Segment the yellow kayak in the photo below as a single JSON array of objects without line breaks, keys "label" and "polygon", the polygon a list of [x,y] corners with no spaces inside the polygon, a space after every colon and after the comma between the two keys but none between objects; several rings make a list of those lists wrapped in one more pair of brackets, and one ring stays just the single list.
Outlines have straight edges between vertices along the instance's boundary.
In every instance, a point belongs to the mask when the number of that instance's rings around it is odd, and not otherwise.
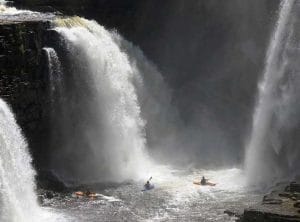
[{"label": "yellow kayak", "polygon": [[201,182],[199,181],[195,181],[192,183],[196,185],[207,186],[215,186],[216,184],[215,183],[207,182],[205,184],[201,184]]}]

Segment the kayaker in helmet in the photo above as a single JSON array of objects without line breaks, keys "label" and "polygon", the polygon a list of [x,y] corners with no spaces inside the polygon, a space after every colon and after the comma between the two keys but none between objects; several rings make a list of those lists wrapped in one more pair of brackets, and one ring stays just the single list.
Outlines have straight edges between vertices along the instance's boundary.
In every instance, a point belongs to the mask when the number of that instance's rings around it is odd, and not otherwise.
[{"label": "kayaker in helmet", "polygon": [[85,193],[86,196],[89,197],[91,193],[88,189]]},{"label": "kayaker in helmet", "polygon": [[152,176],[151,176],[144,185],[144,188],[147,190],[149,190],[153,188],[153,187],[150,183],[150,182],[152,178]]},{"label": "kayaker in helmet", "polygon": [[150,189],[150,181],[148,180],[145,184],[144,186],[146,189]]},{"label": "kayaker in helmet", "polygon": [[207,181],[204,176],[203,176],[200,182],[202,186],[203,185],[206,185]]}]

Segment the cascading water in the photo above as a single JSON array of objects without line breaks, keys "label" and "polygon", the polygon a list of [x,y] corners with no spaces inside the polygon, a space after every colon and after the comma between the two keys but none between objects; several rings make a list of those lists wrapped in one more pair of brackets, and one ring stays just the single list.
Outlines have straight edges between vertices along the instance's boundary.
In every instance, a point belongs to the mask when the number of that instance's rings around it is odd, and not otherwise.
[{"label": "cascading water", "polygon": [[27,149],[27,143],[23,137],[11,111],[5,102],[0,99],[0,175],[0,221],[11,222],[17,222],[21,221],[23,222],[42,221],[41,209],[38,207],[35,191],[35,183],[34,179],[35,173],[31,165],[31,161],[32,161]]},{"label": "cascading water", "polygon": [[[134,74],[133,82],[141,109],[141,117],[146,120],[145,130],[146,132],[147,145],[153,156],[163,162],[166,160],[172,162],[169,160],[174,160],[174,156],[170,157],[170,153],[178,149],[180,142],[180,131],[182,124],[176,107],[172,103],[171,91],[157,68],[152,62],[148,60],[141,50],[113,31],[111,34],[121,50],[125,52],[127,56]],[[178,158],[173,163],[178,163]],[[183,158],[179,154],[179,158]]]},{"label": "cascading water", "polygon": [[299,59],[300,57],[299,42],[300,3],[292,0],[286,0],[281,2],[281,8],[279,18],[268,50],[263,78],[259,86],[259,96],[253,119],[253,127],[250,141],[247,147],[245,164],[248,178],[250,184],[256,184],[266,185],[269,183],[296,175],[300,170],[299,162],[300,152],[297,147],[299,144],[299,137],[300,109],[299,105],[300,95],[299,87],[300,79],[299,75],[300,73]]},{"label": "cascading water", "polygon": [[67,73],[63,82],[65,83],[64,95],[59,95],[65,98],[64,107],[58,108],[60,112],[56,122],[58,123],[57,129],[61,131],[61,135],[64,139],[53,138],[63,148],[54,155],[54,165],[58,166],[55,170],[61,177],[71,181],[77,179],[81,182],[102,181],[122,181],[128,179],[138,179],[147,177],[151,163],[146,152],[145,127],[145,122],[141,116],[141,111],[136,90],[133,81],[142,78],[130,63],[127,55],[122,51],[115,38],[115,32],[109,32],[95,22],[76,17],[69,19],[62,19],[56,21],[58,27],[54,29],[63,36],[66,52],[69,57],[69,69],[71,73]]},{"label": "cascading water", "polygon": [[[62,95],[62,91],[63,87],[62,83],[63,79],[60,61],[56,52],[53,48],[45,47],[43,49],[46,53],[47,58],[48,62],[48,68],[50,88],[50,92],[52,101],[53,104],[55,102],[54,99]],[[57,94],[59,95],[54,95]]]}]

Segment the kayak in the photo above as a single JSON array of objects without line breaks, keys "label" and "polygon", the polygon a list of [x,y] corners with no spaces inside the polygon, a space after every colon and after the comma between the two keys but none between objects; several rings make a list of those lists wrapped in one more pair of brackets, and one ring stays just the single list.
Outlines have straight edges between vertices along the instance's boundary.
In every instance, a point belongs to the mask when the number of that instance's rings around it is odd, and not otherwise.
[{"label": "kayak", "polygon": [[197,185],[206,186],[215,186],[216,184],[215,183],[207,182],[205,183],[207,184],[200,184],[202,183],[198,181],[194,181],[193,184]]},{"label": "kayak", "polygon": [[76,194],[74,195],[79,196],[85,196],[84,192],[80,191],[78,191],[74,193]]},{"label": "kayak", "polygon": [[92,193],[88,195],[88,197],[93,198],[99,197],[99,195],[95,193]]},{"label": "kayak", "polygon": [[215,186],[216,184],[215,183],[207,182],[205,183],[207,184],[201,184],[201,182],[195,181],[192,183],[196,185],[207,186]]},{"label": "kayak", "polygon": [[140,191],[148,191],[154,189],[154,185],[152,184],[148,187],[144,186],[144,189]]},{"label": "kayak", "polygon": [[86,195],[86,193],[81,191],[77,191],[76,193],[75,191],[75,195],[78,197],[88,197],[93,198],[98,197],[98,194],[94,193],[90,193],[89,195]]}]

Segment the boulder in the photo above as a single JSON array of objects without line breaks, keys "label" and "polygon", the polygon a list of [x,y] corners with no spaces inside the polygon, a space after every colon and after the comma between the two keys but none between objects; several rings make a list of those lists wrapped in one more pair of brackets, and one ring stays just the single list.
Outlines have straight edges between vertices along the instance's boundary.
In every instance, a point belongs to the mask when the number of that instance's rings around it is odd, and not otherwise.
[{"label": "boulder", "polygon": [[262,211],[258,209],[247,209],[249,210],[245,210],[243,217],[242,222],[300,222],[300,217],[296,215],[290,215],[271,213],[273,212]]}]

